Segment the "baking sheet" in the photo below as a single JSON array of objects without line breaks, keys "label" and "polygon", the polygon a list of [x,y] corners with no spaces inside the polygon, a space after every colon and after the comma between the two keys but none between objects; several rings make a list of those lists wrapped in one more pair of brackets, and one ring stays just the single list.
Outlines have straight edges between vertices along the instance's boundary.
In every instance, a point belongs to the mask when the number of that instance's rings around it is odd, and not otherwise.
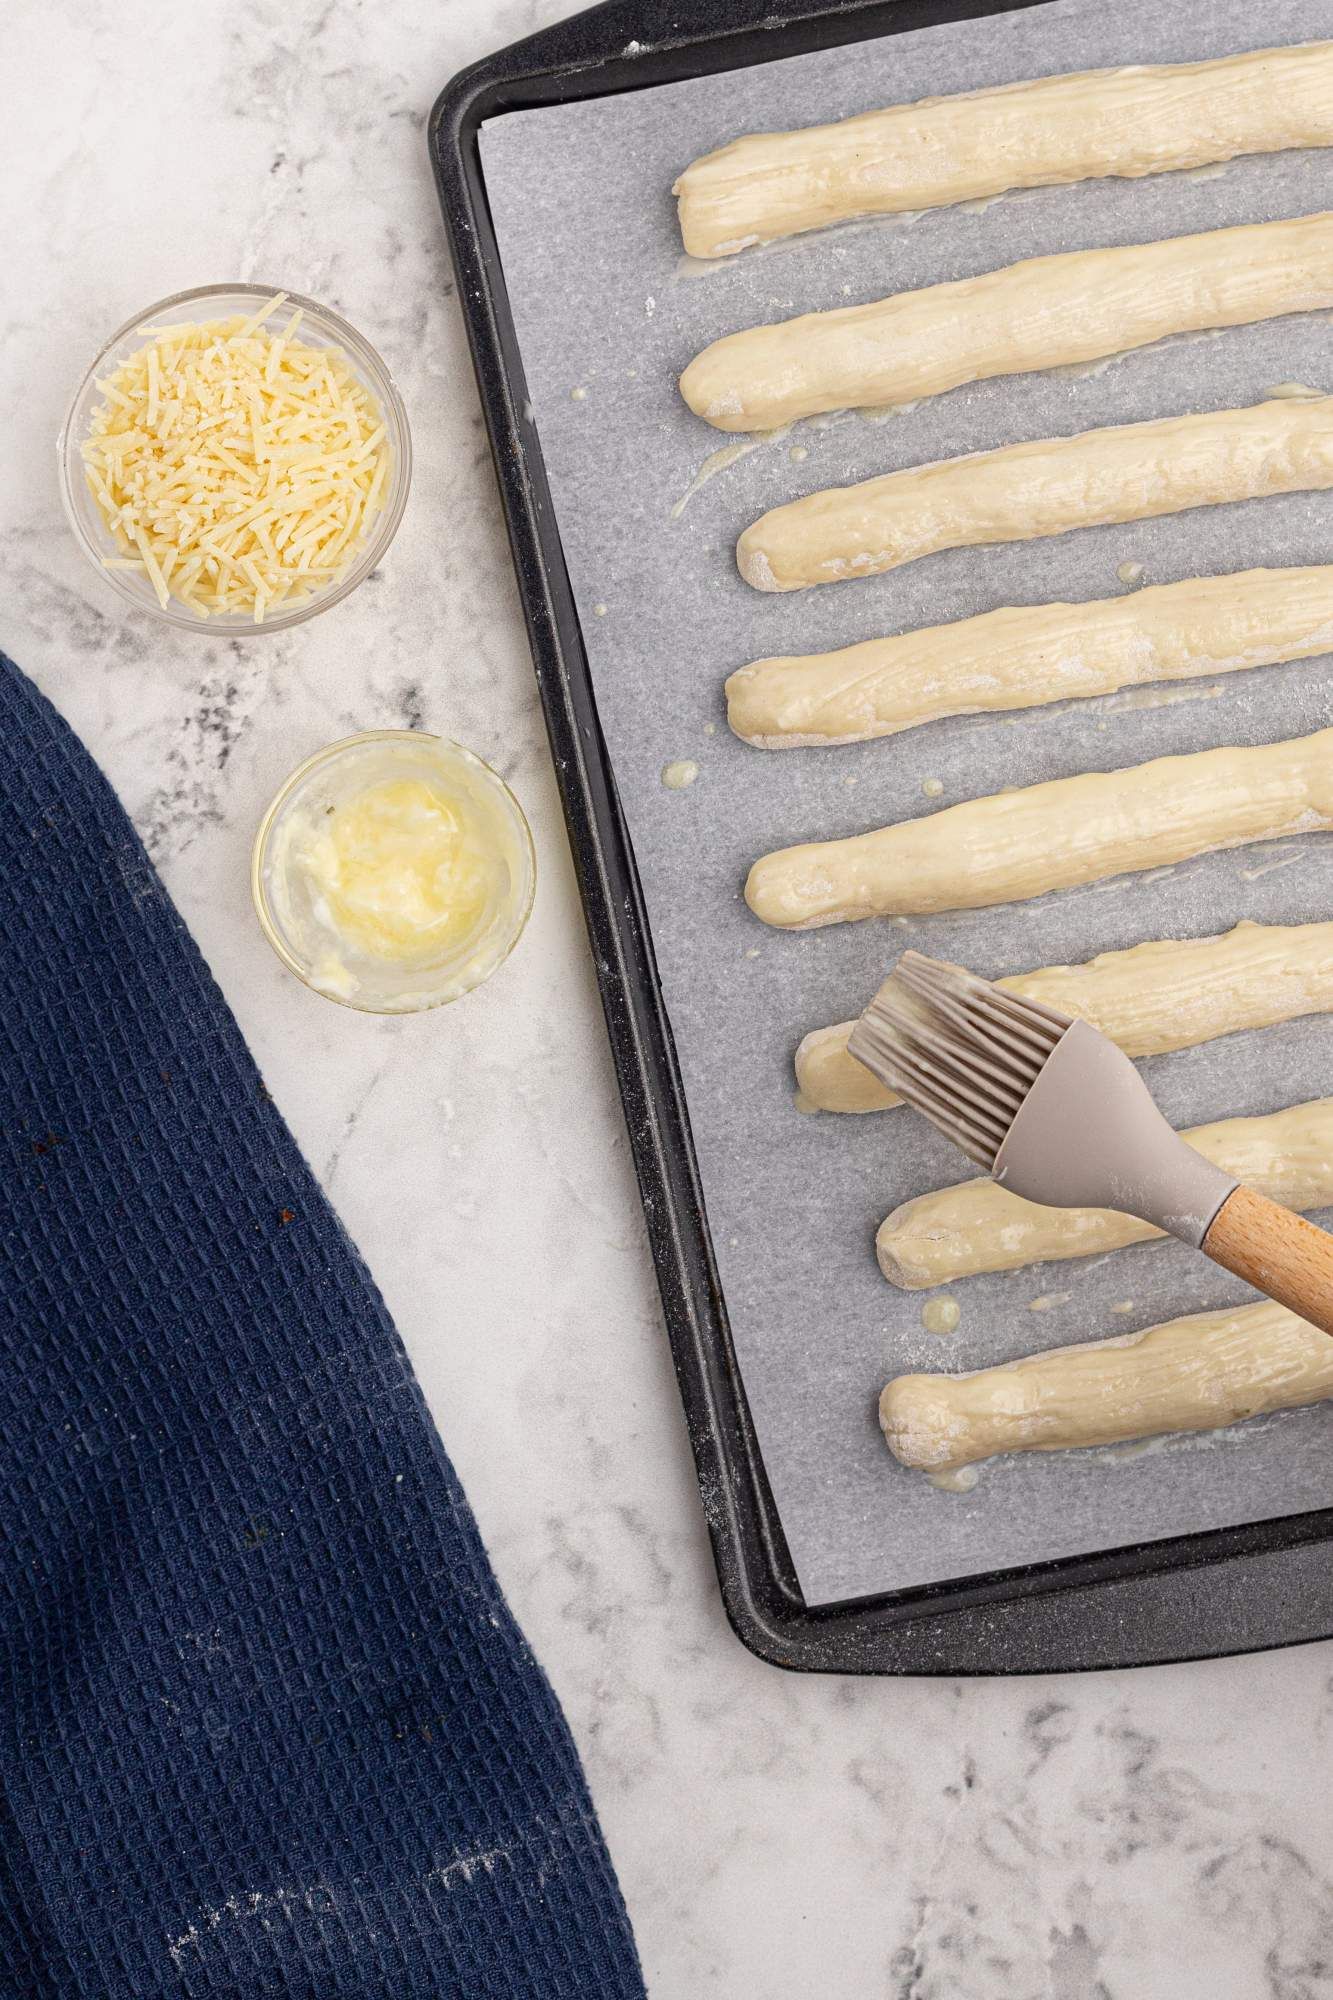
[{"label": "baking sheet", "polygon": [[[748,658],[825,648],[1009,604],[1115,594],[1121,564],[1141,563],[1144,582],[1330,558],[1333,496],[1301,494],[1007,547],[948,552],[878,578],[786,595],[756,594],[737,577],[731,550],[739,530],[780,500],[902,466],[1028,438],[1256,400],[1282,382],[1333,390],[1328,315],[1170,342],[1102,368],[973,385],[895,416],[815,418],[772,440],[728,440],[685,410],[674,380],[699,347],[734,328],[987,270],[1022,257],[1306,213],[1331,204],[1329,155],[1292,153],[1155,179],[1023,192],[969,208],[844,226],[702,267],[681,256],[669,184],[689,160],[746,130],[804,125],[893,102],[1083,67],[1190,60],[1329,34],[1329,0],[1217,0],[1164,9],[1159,0],[1049,0],[1049,4],[654,89],[507,115],[483,129],[482,160],[534,409],[614,770],[629,821],[690,1110],[714,1243],[749,1401],[804,1595],[814,1604],[1333,1504],[1333,1407],[1282,1415],[1199,1440],[992,1462],[970,1494],[940,1492],[890,1459],[874,1421],[879,1387],[903,1370],[978,1366],[1242,1298],[1246,1289],[1174,1242],[956,1284],[962,1322],[946,1341],[923,1330],[923,1295],[895,1292],[877,1274],[874,1227],[899,1202],[962,1177],[966,1164],[911,1114],[801,1116],[791,1057],[804,1030],[854,1014],[906,943],[994,975],[1157,939],[1331,914],[1328,837],[1305,836],[995,910],[781,935],[751,917],[740,894],[748,864],[768,848],[905,819],[1008,786],[1213,746],[1294,737],[1330,722],[1327,659],[996,718],[961,718],[860,747],[763,754],[729,735],[722,679]],[[1329,1091],[1333,1025],[1314,1018],[1157,1059],[1148,1070],[1158,1101],[1177,1124],[1266,1111]],[[684,790],[662,784],[663,768],[688,759],[699,773]]]}]

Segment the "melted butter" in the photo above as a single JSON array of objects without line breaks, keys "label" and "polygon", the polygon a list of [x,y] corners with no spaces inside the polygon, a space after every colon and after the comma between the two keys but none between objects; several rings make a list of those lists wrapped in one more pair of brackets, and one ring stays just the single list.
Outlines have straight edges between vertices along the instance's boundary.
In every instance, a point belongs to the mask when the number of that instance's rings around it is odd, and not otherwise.
[{"label": "melted butter", "polygon": [[488,831],[465,799],[443,796],[417,776],[380,778],[293,830],[288,864],[304,885],[325,927],[357,954],[388,964],[417,965],[447,956],[477,931],[497,892],[497,857]]},{"label": "melted butter", "polygon": [[883,424],[901,415],[909,414],[919,406],[920,398],[896,404],[861,406],[855,407],[852,413],[862,421],[873,424]]},{"label": "melted butter", "polygon": [[494,969],[521,926],[531,894],[531,857],[517,809],[492,774],[461,751],[426,740],[354,745],[304,794],[295,796],[274,829],[264,874],[278,929],[316,990],[381,1011],[406,1011],[463,993]]},{"label": "melted butter", "polygon": [[1147,687],[1119,695],[1108,701],[1107,706],[1115,712],[1127,710],[1157,708],[1178,705],[1185,702],[1216,699],[1222,697],[1226,691],[1220,683],[1205,687],[1196,684],[1180,687]]},{"label": "melted butter", "polygon": [[946,1296],[929,1299],[922,1307],[921,1319],[924,1330],[938,1336],[947,1336],[957,1329],[961,1316],[961,1309],[956,1299]]},{"label": "melted butter", "polygon": [[785,439],[790,432],[791,425],[787,424],[773,430],[756,432],[740,437],[710,453],[703,461],[687,489],[671,507],[669,518],[674,521],[682,515],[694,495],[714,477],[754,451]]},{"label": "melted butter", "polygon": [[975,1464],[927,1474],[928,1483],[937,1490],[956,1493],[965,1493],[973,1490],[978,1485],[979,1473]]},{"label": "melted butter", "polygon": [[1239,871],[1242,879],[1246,881],[1254,881],[1270,873],[1298,862],[1304,857],[1306,850],[1299,848],[1278,849],[1272,857],[1250,868],[1243,868]]}]

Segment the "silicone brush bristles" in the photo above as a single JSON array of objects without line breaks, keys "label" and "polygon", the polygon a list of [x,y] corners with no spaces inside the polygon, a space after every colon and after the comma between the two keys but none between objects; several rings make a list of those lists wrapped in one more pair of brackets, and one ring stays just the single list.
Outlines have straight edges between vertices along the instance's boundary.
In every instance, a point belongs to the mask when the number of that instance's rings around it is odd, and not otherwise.
[{"label": "silicone brush bristles", "polygon": [[1014,994],[954,965],[908,950],[859,1019],[848,1042],[849,1052],[988,1173],[1027,1095],[1072,1020],[1056,1010]]}]

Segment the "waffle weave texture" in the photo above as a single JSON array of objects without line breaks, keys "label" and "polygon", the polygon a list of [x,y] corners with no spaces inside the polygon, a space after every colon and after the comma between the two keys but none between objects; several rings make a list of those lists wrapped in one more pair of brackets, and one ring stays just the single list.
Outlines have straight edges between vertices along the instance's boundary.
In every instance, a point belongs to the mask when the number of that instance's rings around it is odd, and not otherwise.
[{"label": "waffle weave texture", "polygon": [[111,790],[70,730],[0,654],[0,1994],[7,2000],[158,2000],[158,1996],[277,1996],[277,2000],[615,2000],[644,1994],[634,1944],[572,1742],[553,1694],[507,1609],[383,1302],[276,1111],[223,1000]]}]

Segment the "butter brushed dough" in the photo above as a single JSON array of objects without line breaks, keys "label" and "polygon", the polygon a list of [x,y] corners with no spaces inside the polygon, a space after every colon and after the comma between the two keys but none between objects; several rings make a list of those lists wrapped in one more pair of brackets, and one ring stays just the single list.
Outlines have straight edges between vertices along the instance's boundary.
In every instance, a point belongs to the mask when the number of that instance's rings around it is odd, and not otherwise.
[{"label": "butter brushed dough", "polygon": [[1178,1318],[1131,1335],[1038,1353],[1011,1363],[961,1375],[907,1375],[891,1381],[880,1395],[880,1421],[888,1446],[901,1464],[933,1472],[951,1471],[1006,1452],[1046,1451],[1218,1428],[1258,1414],[1308,1405],[1333,1395],[1333,1340],[1280,1305],[1265,1303]]},{"label": "butter brushed dough", "polygon": [[742,532],[736,547],[737,564],[745,580],[761,591],[788,591],[876,574],[948,548],[1036,539],[1075,529],[1177,513],[1203,506],[1333,486],[1333,396],[1302,401],[1271,400],[1247,408],[1210,411],[1032,441],[897,471],[844,488],[825,489],[771,510]]},{"label": "butter brushed dough", "polygon": [[[918,1197],[897,1208],[880,1224],[875,1249],[883,1276],[901,1289],[921,1290],[983,1272],[1015,1270],[1031,1264],[1099,1254],[1159,1237],[1163,1233],[1138,1219],[1109,1210],[1055,1209],[1028,1202],[990,1179],[978,1178]],[[1192,1147],[1239,1180],[1298,1213],[1333,1202],[1333,1099],[1323,1098],[1261,1117],[1234,1118],[1196,1127],[1181,1134]]]},{"label": "butter brushed dough", "polygon": [[794,132],[747,135],[691,163],[674,184],[684,249],[707,259],[848,218],[937,207],[1019,188],[1108,176],[1138,177],[1259,153],[1333,144],[1333,43],[1256,50],[1200,63],[1073,73],[890,108]]},{"label": "butter brushed dough", "polygon": [[[1156,940],[1102,954],[1082,965],[1050,967],[998,980],[999,985],[1098,1027],[1134,1059],[1191,1047],[1232,1032],[1269,1026],[1305,1015],[1333,1010],[1333,922],[1264,926],[1245,919],[1228,933],[1194,940]],[[847,1053],[852,1020],[808,1033],[795,1053],[796,1080],[805,1099],[818,1109],[844,1113],[879,1111],[902,1102]]]},{"label": "butter brushed dough", "polygon": [[1234,227],[1162,241],[1037,257],[978,276],[831,311],[817,312],[727,335],[701,352],[680,376],[680,392],[690,409],[723,432],[769,430],[813,414],[850,407],[908,403],[973,381],[1100,359],[1184,332],[1235,326],[1333,306],[1333,213]]},{"label": "butter brushed dough", "polygon": [[1078,885],[1260,840],[1321,829],[1333,824],[1333,727],[1300,738],[1252,748],[1234,746],[1170,757],[1103,774],[1086,774],[985,797],[850,838],[799,845],[762,856],[751,868],[745,889],[747,904],[762,921],[779,928],[802,929],[890,914],[913,915],[1026,900],[1056,888]]},{"label": "butter brushed dough", "polygon": [[765,749],[837,745],[891,735],[947,716],[1008,710],[1071,698],[1105,694],[1130,686],[1221,674],[1333,651],[1333,565],[1288,569],[1264,569],[1155,586],[1128,597],[997,610],[948,624],[864,642],[819,655],[765,658],[738,669],[726,681],[729,726],[744,740]]}]

